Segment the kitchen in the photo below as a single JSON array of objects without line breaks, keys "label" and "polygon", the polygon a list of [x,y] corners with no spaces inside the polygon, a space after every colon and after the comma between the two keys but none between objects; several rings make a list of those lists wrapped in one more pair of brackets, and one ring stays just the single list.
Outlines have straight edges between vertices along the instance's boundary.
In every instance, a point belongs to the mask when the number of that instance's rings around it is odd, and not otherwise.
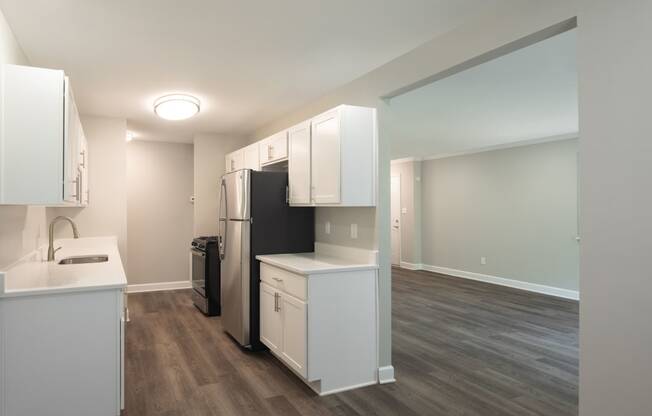
[{"label": "kitchen", "polygon": [[[220,223],[218,235],[192,240],[193,303],[208,315],[220,315],[225,330],[244,350],[269,350],[320,395],[377,383],[377,253],[372,250],[353,249],[315,241],[315,207],[373,207],[376,203],[376,109],[343,105],[224,157],[227,169],[219,184],[220,207],[214,221]],[[11,265],[1,274],[3,329],[6,339],[3,349],[8,414],[31,412],[37,414],[56,408],[49,399],[53,394],[75,414],[91,412],[91,407],[102,414],[117,414],[124,406],[125,326],[129,318],[121,293],[128,285],[115,238],[81,238],[75,220],[59,215],[50,222],[46,257],[41,246]],[[3,116],[2,203],[9,205],[38,205],[85,208],[91,193],[85,171],[94,169],[70,81],[63,71],[6,64],[3,68]],[[180,94],[155,100],[153,112],[164,119],[183,119],[200,112],[200,101]],[[74,239],[54,239],[54,227],[58,221],[68,221],[74,230]],[[52,321],[39,334],[22,329],[43,325],[42,314],[24,314],[28,310],[45,311]],[[104,325],[83,312],[90,302],[96,312],[114,316]],[[44,362],[47,352],[64,348],[73,354]],[[39,158],[26,163],[33,148],[50,149]],[[58,379],[41,376],[41,386],[26,382],[35,377],[34,369]],[[104,368],[86,373],[87,362],[101,363]],[[88,374],[67,379],[67,383],[55,383],[62,374]],[[78,332],[79,338],[59,339],[57,333]],[[59,308],[51,306],[62,298],[70,298]],[[109,296],[104,307],[96,295]],[[84,401],[73,400],[76,396],[83,392]],[[24,123],[27,113],[33,122]]]}]

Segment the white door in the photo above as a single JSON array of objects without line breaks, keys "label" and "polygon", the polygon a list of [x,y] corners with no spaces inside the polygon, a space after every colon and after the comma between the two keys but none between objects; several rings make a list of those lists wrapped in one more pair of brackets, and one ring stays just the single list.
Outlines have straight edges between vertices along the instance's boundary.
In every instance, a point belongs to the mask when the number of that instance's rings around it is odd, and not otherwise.
[{"label": "white door", "polygon": [[260,340],[275,353],[280,353],[282,338],[282,326],[281,305],[280,296],[276,290],[265,283],[260,283]]},{"label": "white door", "polygon": [[312,177],[312,195],[313,199],[316,204],[335,204],[340,203],[340,121],[339,111],[332,111],[316,117],[312,121],[312,153],[311,157]]},{"label": "white door", "polygon": [[305,378],[307,374],[307,312],[306,303],[284,293],[281,296],[281,312],[283,316],[283,322],[282,331],[283,335],[282,342],[282,357],[288,365]]},{"label": "white door", "polygon": [[310,160],[310,122],[306,122],[289,129],[289,163],[288,167],[290,200],[290,204],[309,204],[311,199],[310,190],[311,183]]},{"label": "white door", "polygon": [[391,246],[392,252],[391,261],[393,265],[400,265],[401,255],[401,233],[400,226],[401,220],[400,183],[400,176],[392,176],[391,179]]},{"label": "white door", "polygon": [[244,150],[244,169],[260,170],[259,152],[259,148],[258,143],[247,146]]}]

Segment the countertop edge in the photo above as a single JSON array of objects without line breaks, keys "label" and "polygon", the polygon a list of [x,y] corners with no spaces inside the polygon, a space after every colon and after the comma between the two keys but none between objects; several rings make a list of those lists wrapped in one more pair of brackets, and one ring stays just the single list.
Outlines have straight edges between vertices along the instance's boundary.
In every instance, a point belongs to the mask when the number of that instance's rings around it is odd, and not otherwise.
[{"label": "countertop edge", "polygon": [[117,284],[96,285],[81,287],[78,286],[74,287],[64,287],[33,289],[5,292],[0,293],[0,299],[15,298],[23,297],[40,296],[55,295],[84,292],[103,291],[109,290],[124,289],[128,287],[127,283],[115,283]]},{"label": "countertop edge", "polygon": [[277,260],[269,258],[270,255],[257,255],[256,259],[262,262],[291,272],[297,274],[306,275],[327,274],[343,272],[373,270],[378,270],[379,266],[374,264],[353,264],[345,266],[337,266],[326,268],[303,269],[299,269]]}]

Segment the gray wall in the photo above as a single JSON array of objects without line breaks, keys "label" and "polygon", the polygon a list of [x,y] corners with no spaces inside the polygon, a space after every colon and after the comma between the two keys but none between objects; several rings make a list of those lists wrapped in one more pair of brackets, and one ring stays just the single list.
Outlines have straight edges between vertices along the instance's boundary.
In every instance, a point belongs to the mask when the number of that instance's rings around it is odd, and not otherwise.
[{"label": "gray wall", "polygon": [[400,163],[392,162],[391,169],[391,176],[400,176],[400,188],[401,210],[405,209],[405,213],[401,212],[400,223],[401,262],[411,263],[413,265],[419,265],[422,261],[422,229],[421,225],[422,217],[422,194],[421,177],[422,165],[421,161],[401,161]]},{"label": "gray wall", "polygon": [[[422,175],[423,209],[422,223],[423,231],[423,264],[449,268],[572,290],[579,289],[579,246],[577,240],[577,161],[578,139],[524,146],[433,160],[424,160]],[[481,265],[480,257],[486,257],[487,264]]]},{"label": "gray wall", "polygon": [[129,284],[159,283],[185,281],[189,280],[189,248],[193,235],[193,206],[190,201],[193,190],[193,144],[135,141],[127,144],[127,185],[128,255],[129,259],[128,272]]},{"label": "gray wall", "polygon": [[580,416],[648,416],[652,414],[652,299],[652,270],[649,263],[652,253],[652,133],[650,97],[652,93],[652,55],[650,51],[652,4],[649,0],[614,1],[606,0],[582,0],[578,19],[579,25],[580,141],[581,226],[582,234],[581,252],[580,355]]},{"label": "gray wall", "polygon": [[[85,208],[47,208],[48,221],[57,215],[66,215],[72,217],[77,224],[81,237],[104,236],[116,236],[121,257],[125,270],[128,270],[127,235],[127,197],[126,174],[126,123],[124,119],[82,116],[82,123],[88,142],[89,176],[89,205]],[[70,227],[64,222],[57,224],[56,238],[71,237]]]},{"label": "gray wall", "polygon": [[194,194],[195,198],[194,209],[194,236],[217,235],[218,227],[219,181],[225,170],[225,155],[244,146],[244,141],[241,137],[226,136],[211,134],[200,134],[194,136]]}]

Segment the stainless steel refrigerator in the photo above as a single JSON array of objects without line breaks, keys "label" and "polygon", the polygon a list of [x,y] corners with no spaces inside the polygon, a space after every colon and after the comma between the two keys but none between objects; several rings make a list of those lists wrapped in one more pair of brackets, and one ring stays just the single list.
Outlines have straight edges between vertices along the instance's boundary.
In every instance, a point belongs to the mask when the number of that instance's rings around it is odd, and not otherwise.
[{"label": "stainless steel refrigerator", "polygon": [[259,301],[260,265],[254,256],[264,254],[310,252],[314,251],[314,207],[290,207],[288,203],[288,176],[286,172],[261,172],[244,169],[226,174],[221,178],[218,243],[221,262],[221,289],[222,323],[224,330],[242,346],[254,350],[265,349],[259,338]]}]

